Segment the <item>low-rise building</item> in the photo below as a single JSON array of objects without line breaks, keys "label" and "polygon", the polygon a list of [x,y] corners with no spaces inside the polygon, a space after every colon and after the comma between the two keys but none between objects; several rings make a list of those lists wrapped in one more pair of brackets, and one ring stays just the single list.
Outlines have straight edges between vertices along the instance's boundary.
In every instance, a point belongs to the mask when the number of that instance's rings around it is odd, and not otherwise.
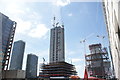
[{"label": "low-rise building", "polygon": [[3,73],[3,79],[12,79],[10,80],[15,79],[25,79],[25,71],[23,70],[4,70]]}]

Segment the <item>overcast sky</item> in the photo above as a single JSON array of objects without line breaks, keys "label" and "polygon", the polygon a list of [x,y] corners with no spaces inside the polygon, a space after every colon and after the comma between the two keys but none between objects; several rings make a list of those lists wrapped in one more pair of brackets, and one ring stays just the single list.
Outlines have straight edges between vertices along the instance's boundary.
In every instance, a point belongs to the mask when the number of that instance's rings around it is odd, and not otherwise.
[{"label": "overcast sky", "polygon": [[[26,44],[24,56],[23,68],[25,71],[27,53],[28,54],[31,53],[36,54],[39,58],[39,63],[41,63],[43,62],[42,58],[44,57],[47,63],[49,60],[50,34],[50,30],[52,27],[53,16],[56,16],[58,22],[59,21],[60,23],[64,23],[65,29],[65,48],[66,62],[68,62],[74,64],[78,73],[79,77],[83,77],[84,73],[84,62],[85,64],[84,55],[84,48],[83,43],[80,43],[80,41],[86,39],[86,52],[87,54],[90,53],[88,47],[89,44],[102,43],[104,44],[104,46],[108,47],[108,42],[105,24],[104,23],[104,19],[102,7],[102,4],[97,2],[71,2],[68,0],[60,0],[53,2],[51,1],[47,2],[41,2],[37,0],[35,2],[33,1],[27,1],[23,0],[18,2],[17,0],[0,0],[0,12],[4,14],[14,21],[18,22],[17,23],[17,27],[14,41],[21,40],[22,40],[26,42]],[[106,36],[104,40],[101,39],[103,38],[98,38],[96,37],[97,35],[104,36]]]}]

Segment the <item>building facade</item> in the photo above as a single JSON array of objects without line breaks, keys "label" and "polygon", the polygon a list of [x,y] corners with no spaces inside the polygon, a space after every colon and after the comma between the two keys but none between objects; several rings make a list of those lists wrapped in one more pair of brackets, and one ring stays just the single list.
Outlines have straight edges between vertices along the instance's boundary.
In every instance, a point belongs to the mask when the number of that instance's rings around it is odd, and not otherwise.
[{"label": "building facade", "polygon": [[[25,42],[21,40],[14,42],[14,44],[11,58],[10,66],[9,70],[22,70],[22,66],[24,53],[25,47]],[[19,58],[19,59],[18,60],[18,58]]]},{"label": "building facade", "polygon": [[4,74],[3,77],[4,80],[25,80],[25,71],[23,70],[4,70],[3,73]]},{"label": "building facade", "polygon": [[119,16],[120,10],[120,1],[118,0],[103,0],[103,7],[105,18],[106,25],[108,33],[109,41],[110,45],[110,49],[112,57],[114,68],[115,72],[114,76],[115,74],[116,78],[120,79],[120,14]]},{"label": "building facade", "polygon": [[32,54],[28,54],[27,56],[27,60],[26,71],[26,78],[36,78],[37,76],[37,69],[38,61],[38,57],[36,55]]},{"label": "building facade", "polygon": [[55,27],[51,29],[50,42],[50,63],[55,62],[61,62],[65,61],[64,47],[64,26],[62,25],[63,26],[58,26],[58,22],[56,25],[55,23],[53,27]]},{"label": "building facade", "polygon": [[11,50],[14,36],[15,31],[16,27],[16,22],[13,21],[9,19],[10,18],[4,15],[5,14],[0,13],[0,80],[2,76],[2,72],[1,74],[2,70],[4,70],[8,69],[8,67],[10,55]]}]

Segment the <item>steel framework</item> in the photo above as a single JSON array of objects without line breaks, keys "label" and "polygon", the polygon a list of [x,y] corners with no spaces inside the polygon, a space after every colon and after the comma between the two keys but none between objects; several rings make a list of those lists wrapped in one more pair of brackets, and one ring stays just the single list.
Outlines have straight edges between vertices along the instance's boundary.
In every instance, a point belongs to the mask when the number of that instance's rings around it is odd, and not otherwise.
[{"label": "steel framework", "polygon": [[89,46],[90,52],[90,54],[86,55],[85,56],[86,62],[86,66],[91,77],[92,76],[97,76],[101,78],[101,77],[105,77],[109,75],[108,74],[110,70],[110,62],[107,50],[107,48],[102,48],[101,44],[94,44]]}]

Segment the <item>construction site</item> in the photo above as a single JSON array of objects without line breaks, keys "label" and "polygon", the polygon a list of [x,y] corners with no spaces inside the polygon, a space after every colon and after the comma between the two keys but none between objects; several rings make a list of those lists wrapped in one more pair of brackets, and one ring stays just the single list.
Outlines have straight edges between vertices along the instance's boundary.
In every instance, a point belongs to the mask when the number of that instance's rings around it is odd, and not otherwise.
[{"label": "construction site", "polygon": [[[96,34],[94,29],[97,27],[93,27],[94,32],[91,27],[91,32],[90,33],[89,31],[89,27],[84,28],[82,27],[86,24],[90,24],[92,22],[88,23],[90,21],[95,21],[91,19],[88,21],[83,21],[81,14],[78,18],[79,13],[77,11],[77,16],[70,11],[67,13],[66,9],[61,8],[64,7],[70,4],[62,4],[62,7],[59,7],[61,5],[54,5],[56,9],[53,8],[52,15],[51,13],[52,16],[46,16],[50,18],[48,20],[45,15],[44,18],[46,22],[46,23],[41,23],[37,22],[39,19],[35,21],[32,18],[40,16],[35,13],[31,13],[30,17],[31,21],[28,21],[27,20],[25,24],[23,19],[23,22],[21,18],[20,22],[23,24],[19,26],[23,26],[24,25],[28,27],[30,26],[30,29],[27,30],[22,33],[28,37],[25,37],[23,35],[19,34],[20,35],[15,39],[19,41],[14,42],[14,38],[17,25],[17,22],[14,21],[10,19],[7,16],[0,12],[0,80],[115,80],[119,79],[119,71],[120,73],[119,67],[120,65],[118,64],[120,61],[118,55],[119,51],[119,47],[117,51],[118,46],[114,48],[112,47],[107,51],[109,45],[110,48],[110,44],[108,44],[106,40],[106,42],[105,46],[107,45],[107,47],[104,47],[101,41],[101,43],[97,43],[97,39],[94,43],[96,43],[97,44],[91,44],[95,39],[92,38],[91,42],[88,42],[92,45],[89,45],[86,49],[86,41],[87,37],[81,41],[80,42],[80,43],[84,42],[84,49],[83,49],[79,47],[79,43],[78,38],[79,34],[83,36],[83,37],[93,32]],[[25,45],[25,41],[16,39],[20,37],[24,37],[19,39],[24,39],[31,45],[27,45],[26,57],[24,58]],[[25,69],[23,69],[23,59],[27,60],[26,61],[24,66]],[[73,4],[75,9],[79,7],[74,2]],[[43,57],[43,63],[39,59],[39,57]],[[86,53],[87,48],[89,48],[89,54]],[[44,29],[46,30],[43,35],[41,30],[45,30]],[[114,42],[114,44],[111,46],[117,45],[117,42]],[[84,51],[85,56],[82,55],[82,51]],[[86,30],[83,33],[79,30]],[[114,54],[114,49],[116,50],[117,50],[115,55]],[[65,40],[65,35],[69,38]],[[43,12],[44,12],[48,15],[47,10]],[[67,30],[67,34],[64,34],[66,29]],[[51,20],[52,25],[48,23]],[[75,19],[70,17],[72,17],[72,16],[76,17]],[[47,59],[48,55],[49,53],[49,60]],[[107,35],[103,36],[102,35],[102,40],[105,36]],[[45,57],[48,61],[45,62]],[[81,23],[79,24],[80,20],[78,19],[81,19]],[[73,9],[68,7],[67,9]],[[87,13],[89,9],[87,9],[86,13]],[[51,18],[52,17],[54,17],[52,21]],[[63,22],[62,19],[66,19]],[[37,33],[34,36],[33,33]],[[68,43],[64,42],[68,40]],[[38,69],[38,64],[40,64],[40,65]],[[53,4],[52,4],[51,8],[53,7]],[[29,10],[30,9],[26,9],[26,11]],[[72,29],[76,30],[74,31],[74,33]],[[66,45],[68,45],[66,50]],[[113,48],[113,51],[111,52],[112,48]],[[50,30],[50,33],[47,32]],[[64,10],[62,13],[62,9]],[[75,12],[74,8],[73,12]],[[38,14],[42,13],[42,10],[41,12]],[[55,15],[53,16],[53,12]],[[50,27],[46,27],[46,25],[48,26]],[[113,40],[112,38],[110,42]],[[67,57],[65,56],[67,53]],[[84,61],[82,58],[84,57]],[[71,63],[67,62],[71,61]],[[72,23],[73,25],[69,24]],[[47,52],[48,50],[49,49],[49,52]],[[32,15],[35,14],[35,16]],[[95,19],[97,19],[96,16]],[[39,35],[42,34],[42,36]],[[83,74],[83,76],[80,75]],[[37,10],[38,6],[36,9]],[[34,21],[33,23],[32,20]],[[74,27],[77,26],[76,28]],[[47,37],[50,36],[49,38]],[[42,41],[47,41],[45,42]],[[32,53],[29,52],[34,52]],[[118,58],[117,60],[115,59]],[[42,22],[42,18],[41,21]],[[48,47],[49,44],[49,48]]]},{"label": "construction site", "polygon": [[86,67],[90,76],[95,77],[102,78],[106,78],[110,77],[111,71],[110,66],[110,62],[107,50],[106,48],[102,48],[102,45],[100,44],[91,44],[93,45],[89,45],[90,54],[85,55],[86,65]]},{"label": "construction site", "polygon": [[41,67],[41,72],[39,74],[39,78],[50,78],[51,79],[55,77],[58,78],[56,77],[61,78],[59,77],[63,78],[70,79],[68,78],[72,75],[76,75],[77,73],[75,68],[74,65],[70,64],[66,62],[54,62],[56,63],[43,64]]},{"label": "construction site", "polygon": [[56,21],[56,17],[54,17],[53,20],[53,28],[51,29],[50,42],[50,54],[49,58],[50,60],[48,64],[44,64],[44,62],[40,67],[41,69],[39,74],[39,78],[47,78],[51,80],[59,78],[57,79],[61,80],[59,79],[64,80],[69,80],[69,77],[73,75],[77,75],[77,73],[74,65],[70,64],[66,62],[65,61],[65,52],[64,45],[65,47],[64,40],[64,27],[63,23],[61,26],[58,21],[57,23]]}]

